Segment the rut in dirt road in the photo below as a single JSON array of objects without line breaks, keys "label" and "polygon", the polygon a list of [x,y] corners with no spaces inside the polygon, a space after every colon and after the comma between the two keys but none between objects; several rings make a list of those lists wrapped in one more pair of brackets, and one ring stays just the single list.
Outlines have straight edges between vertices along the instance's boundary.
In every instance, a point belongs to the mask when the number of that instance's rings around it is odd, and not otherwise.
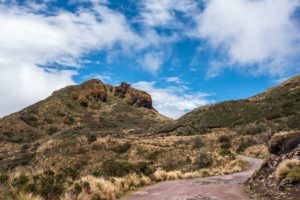
[{"label": "rut in dirt road", "polygon": [[156,185],[147,188],[143,190],[137,191],[130,194],[127,200],[249,200],[251,199],[248,194],[243,191],[241,184],[245,182],[261,165],[263,161],[258,159],[243,157],[246,160],[251,164],[251,168],[249,171],[228,175],[211,177],[186,180],[169,181],[160,183]]}]

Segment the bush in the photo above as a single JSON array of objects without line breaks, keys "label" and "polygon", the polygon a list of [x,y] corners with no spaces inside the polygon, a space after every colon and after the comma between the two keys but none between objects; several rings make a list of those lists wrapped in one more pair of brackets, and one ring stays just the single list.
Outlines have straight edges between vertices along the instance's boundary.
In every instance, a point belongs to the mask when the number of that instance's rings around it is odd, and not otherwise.
[{"label": "bush", "polygon": [[276,173],[275,171],[276,177],[275,175],[276,179],[276,180],[278,184],[287,177],[288,174],[291,173],[294,168],[299,167],[300,162],[298,161],[300,160],[286,160],[282,162],[281,162],[279,166],[276,169]]},{"label": "bush", "polygon": [[127,141],[127,142],[120,144],[118,144],[112,147],[112,151],[114,151],[116,153],[126,153],[131,147],[131,143]]},{"label": "bush", "polygon": [[12,184],[14,186],[22,186],[26,184],[29,180],[28,176],[24,175],[20,175],[20,176],[14,178]]},{"label": "bush", "polygon": [[148,151],[142,148],[138,148],[137,150],[137,154],[142,156],[149,160],[152,160],[153,161],[157,159],[160,154],[160,151],[157,150],[152,152],[148,152]]},{"label": "bush", "polygon": [[219,151],[219,155],[224,156],[222,157],[228,156],[232,156],[232,154],[230,150],[226,149],[222,149]]},{"label": "bush", "polygon": [[221,135],[218,139],[218,140],[221,144],[221,148],[223,149],[227,149],[231,148],[231,137],[227,135]]},{"label": "bush", "polygon": [[70,178],[74,180],[77,178],[78,178],[79,174],[78,170],[74,168],[70,167],[63,169],[63,173],[65,178]]},{"label": "bush", "polygon": [[133,164],[127,161],[121,160],[107,160],[109,161],[105,161],[102,166],[102,172],[104,176],[113,177],[121,177],[131,173],[143,174],[148,175],[152,174],[153,171],[149,168],[149,163],[143,162],[139,162],[135,164]]},{"label": "bush", "polygon": [[73,192],[76,196],[77,195],[81,192],[82,192],[82,188],[83,189],[81,185],[79,183],[75,183],[73,188]]},{"label": "bush", "polygon": [[226,135],[221,135],[220,137],[219,135],[218,141],[221,143],[228,143],[229,142],[230,144],[231,140],[230,136]]},{"label": "bush", "polygon": [[56,127],[50,127],[48,130],[48,135],[52,135],[58,131],[58,128]]},{"label": "bush", "polygon": [[121,177],[130,173],[133,171],[133,166],[130,162],[117,160],[110,160],[103,162],[102,169],[104,175],[107,176],[112,176]]},{"label": "bush", "polygon": [[38,120],[37,118],[34,114],[26,112],[25,113],[21,113],[20,118],[20,119],[30,126],[36,127],[38,124]]},{"label": "bush", "polygon": [[196,136],[194,140],[192,140],[192,148],[195,149],[199,149],[203,147],[204,145],[204,143],[201,137],[200,136]]},{"label": "bush", "polygon": [[64,185],[65,181],[66,181],[62,173],[55,175],[55,174],[52,170],[48,170],[43,173],[35,176],[33,178],[33,184],[35,184],[36,189],[36,193],[40,194],[43,197],[47,200],[58,199],[59,199],[60,196],[64,191],[65,190]]},{"label": "bush", "polygon": [[202,168],[206,168],[210,167],[213,163],[213,157],[211,153],[204,149],[202,149],[198,154],[196,162],[197,166],[197,167]]},{"label": "bush", "polygon": [[95,142],[97,140],[97,136],[94,134],[89,134],[86,136],[89,143]]},{"label": "bush", "polygon": [[9,178],[9,176],[5,173],[0,173],[0,184],[3,184],[7,183],[7,182]]}]

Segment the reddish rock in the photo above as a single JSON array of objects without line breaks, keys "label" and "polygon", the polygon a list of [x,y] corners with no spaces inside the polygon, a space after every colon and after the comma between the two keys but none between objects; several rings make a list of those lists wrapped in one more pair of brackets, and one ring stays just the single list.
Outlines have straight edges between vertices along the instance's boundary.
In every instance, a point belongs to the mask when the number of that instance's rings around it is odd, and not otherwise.
[{"label": "reddish rock", "polygon": [[114,96],[118,96],[122,98],[123,98],[125,97],[128,90],[131,86],[129,86],[131,85],[125,82],[122,82],[120,86],[118,86],[115,88],[115,92]]}]

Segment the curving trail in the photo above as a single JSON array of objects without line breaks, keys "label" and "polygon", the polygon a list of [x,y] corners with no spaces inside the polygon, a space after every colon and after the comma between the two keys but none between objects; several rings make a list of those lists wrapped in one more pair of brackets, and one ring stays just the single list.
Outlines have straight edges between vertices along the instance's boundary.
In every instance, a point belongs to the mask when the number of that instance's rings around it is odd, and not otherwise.
[{"label": "curving trail", "polygon": [[248,194],[244,192],[240,184],[244,183],[261,165],[263,161],[262,160],[246,157],[242,157],[246,160],[251,164],[251,169],[248,171],[233,174],[229,175],[201,178],[186,180],[180,180],[163,182],[132,193],[128,196],[127,200],[249,200],[251,199]]}]

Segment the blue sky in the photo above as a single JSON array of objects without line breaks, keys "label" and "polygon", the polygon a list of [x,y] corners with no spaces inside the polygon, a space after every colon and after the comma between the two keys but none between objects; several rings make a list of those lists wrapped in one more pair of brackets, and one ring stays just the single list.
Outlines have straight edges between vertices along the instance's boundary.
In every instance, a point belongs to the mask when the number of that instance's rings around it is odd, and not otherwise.
[{"label": "blue sky", "polygon": [[107,83],[116,85],[123,81],[129,82],[135,87],[147,91],[152,95],[155,108],[165,115],[176,118],[197,107],[226,100],[245,98],[256,94],[290,77],[299,73],[300,33],[298,0],[257,0],[182,0],[178,1],[166,0],[70,0],[62,1],[54,0],[40,1],[28,0],[16,1],[0,0],[0,96],[0,116],[9,114],[47,97],[55,90],[67,85],[80,83],[88,79],[96,77]]}]

